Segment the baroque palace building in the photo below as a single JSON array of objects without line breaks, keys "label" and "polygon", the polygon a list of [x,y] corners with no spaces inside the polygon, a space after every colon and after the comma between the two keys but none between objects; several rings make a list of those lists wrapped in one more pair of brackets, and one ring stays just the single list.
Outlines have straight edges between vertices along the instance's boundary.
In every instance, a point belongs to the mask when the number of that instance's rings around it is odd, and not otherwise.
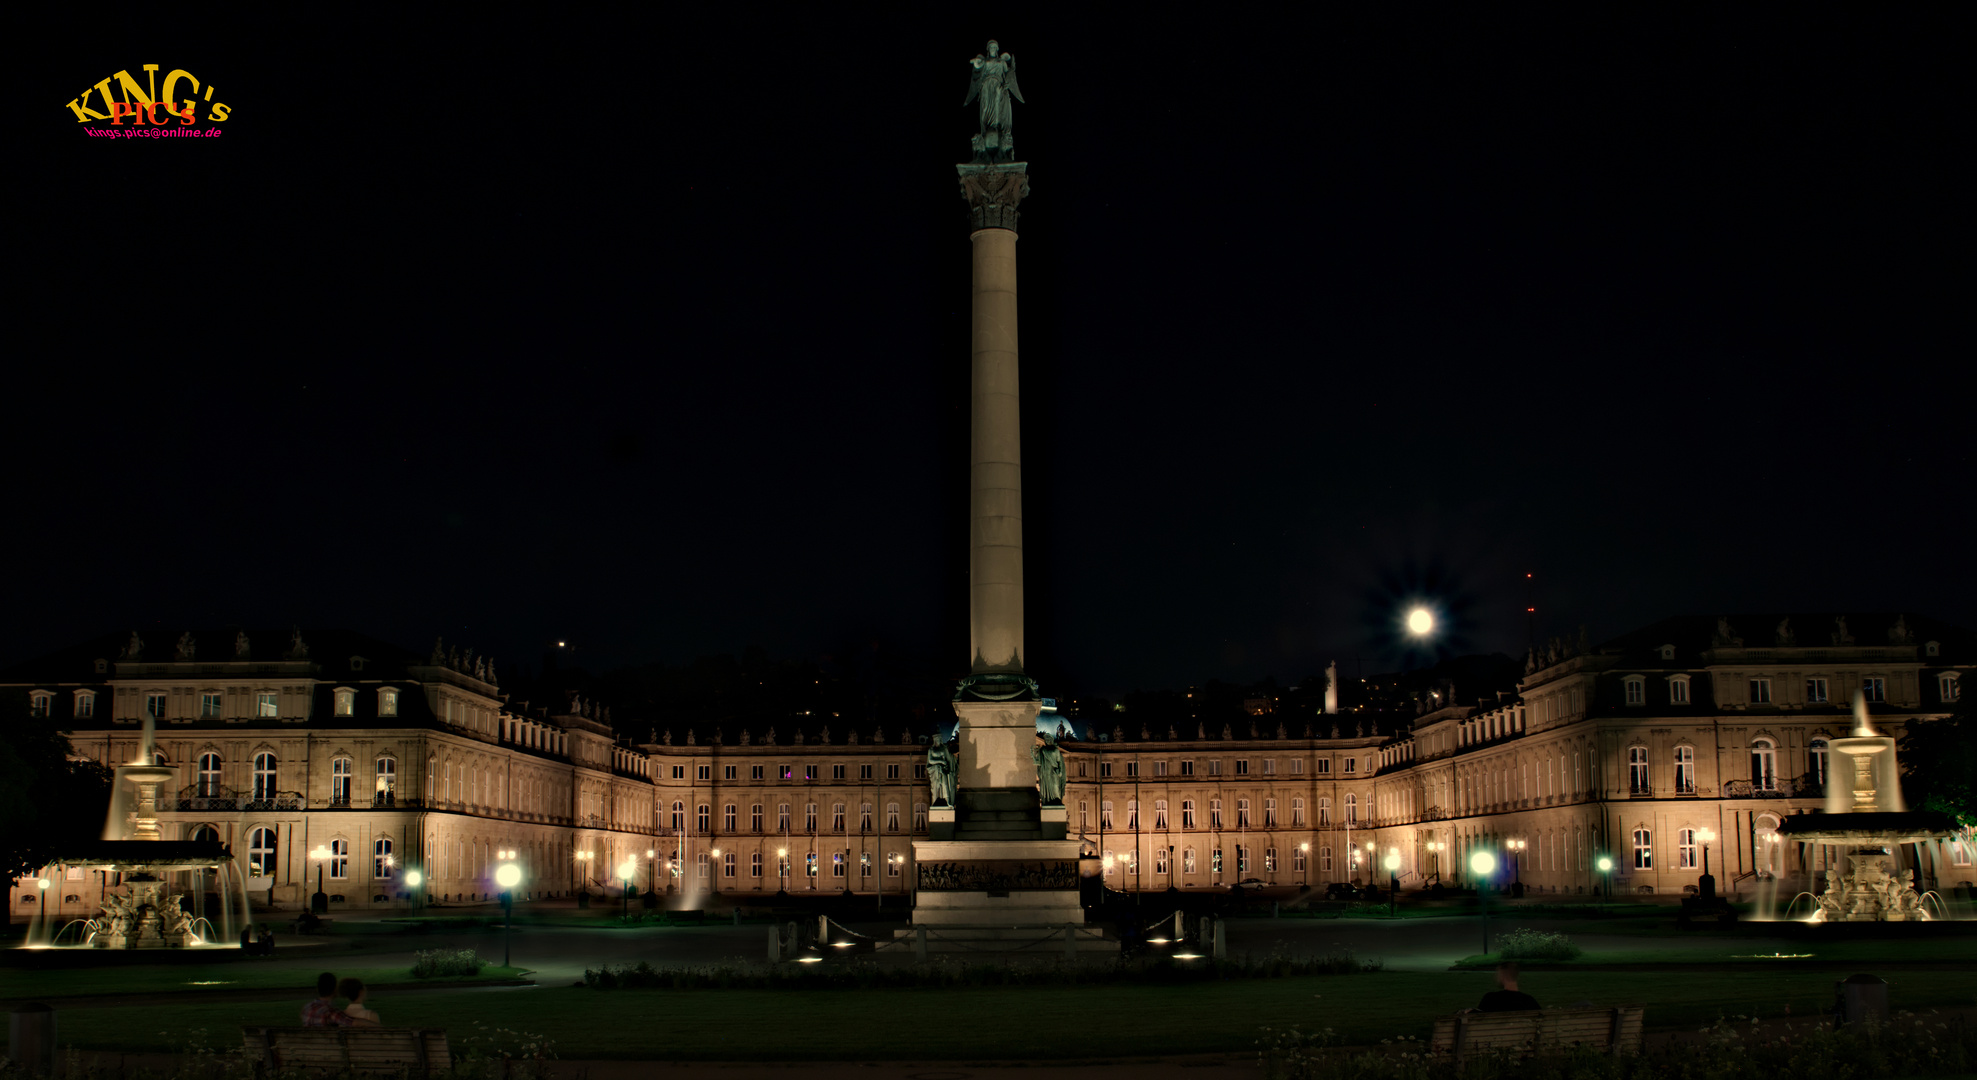
[{"label": "baroque palace building", "polygon": [[[668,893],[773,894],[779,890],[911,895],[913,837],[926,835],[925,731],[891,731],[798,715],[758,731],[715,722],[633,739],[603,706],[572,699],[541,708],[502,691],[490,663],[436,648],[428,656],[348,632],[227,633],[162,643],[103,639],[12,669],[0,679],[34,714],[63,722],[76,754],[111,765],[136,755],[144,715],[156,717],[156,760],[180,772],[159,816],[165,839],[215,838],[231,846],[257,903],[300,908],[321,883],[335,910],[400,908],[414,901],[404,874],[419,869],[427,903],[491,900],[497,851],[515,850],[529,896],[556,897],[618,885],[616,867],[632,862],[634,887]],[[1761,876],[1808,888],[1833,853],[1779,840],[1782,820],[1823,808],[1831,739],[1848,734],[1855,691],[1886,734],[1950,711],[1977,653],[1967,630],[1887,613],[1674,618],[1596,646],[1555,642],[1530,656],[1523,679],[1487,701],[1463,706],[1429,692],[1412,718],[1340,713],[1285,724],[1258,700],[1240,721],[1154,732],[1117,713],[1113,730],[1066,742],[1070,827],[1110,887],[1127,891],[1384,883],[1388,853],[1399,851],[1401,887],[1466,883],[1469,853],[1486,848],[1500,857],[1498,880],[1542,893],[1680,893],[1696,887],[1705,848],[1724,891],[1749,890]],[[50,913],[72,918],[92,913],[107,881],[60,867]],[[1967,835],[1929,888],[1973,880]],[[8,909],[24,917],[37,890],[17,881]]]}]

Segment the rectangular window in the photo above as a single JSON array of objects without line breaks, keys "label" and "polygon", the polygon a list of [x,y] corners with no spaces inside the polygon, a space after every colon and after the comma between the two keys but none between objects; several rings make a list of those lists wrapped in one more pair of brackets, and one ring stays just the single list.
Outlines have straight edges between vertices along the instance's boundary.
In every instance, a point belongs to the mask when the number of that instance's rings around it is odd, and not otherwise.
[{"label": "rectangular window", "polygon": [[751,823],[750,827],[752,832],[759,834],[763,831],[763,804],[751,804]]},{"label": "rectangular window", "polygon": [[1211,799],[1209,810],[1211,829],[1219,830],[1223,828],[1223,820],[1222,799]]},{"label": "rectangular window", "polygon": [[1642,746],[1635,746],[1628,749],[1630,793],[1636,795],[1652,794],[1649,772],[1648,749]]},{"label": "rectangular window", "polygon": [[900,766],[896,763],[889,763],[886,767],[886,779],[892,781],[896,781],[900,779]]},{"label": "rectangular window", "polygon": [[707,781],[711,780],[711,765],[707,764],[700,764],[696,766],[696,779],[702,781]]},{"label": "rectangular window", "polygon": [[1100,770],[1099,774],[1101,778],[1111,778],[1113,771],[1113,763],[1108,760],[1100,761]]},{"label": "rectangular window", "polygon": [[833,804],[831,832],[842,833],[845,829],[845,804],[837,803]]},{"label": "rectangular window", "polygon": [[1113,801],[1107,800],[1101,803],[1101,818],[1100,827],[1104,830],[1110,830],[1114,829],[1113,808]]},{"label": "rectangular window", "polygon": [[792,767],[788,764],[779,764],[777,767],[778,774],[781,780],[788,781],[793,779],[794,773]]},{"label": "rectangular window", "polygon": [[1169,849],[1163,846],[1154,848],[1155,866],[1155,876],[1166,876],[1169,872]]},{"label": "rectangular window", "polygon": [[52,709],[52,696],[45,694],[37,694],[32,697],[30,704],[30,715],[36,717],[50,717]]},{"label": "rectangular window", "polygon": [[[1152,763],[1153,765],[1152,774],[1157,777],[1164,777],[1168,775],[1168,762],[1165,760],[1160,760]],[[1945,698],[1945,700],[1954,700]]]},{"label": "rectangular window", "polygon": [[924,833],[927,828],[927,804],[915,802],[913,810],[913,832],[918,833]]},{"label": "rectangular window", "polygon": [[671,767],[670,776],[674,779],[685,779],[685,766],[677,764]]},{"label": "rectangular window", "polygon": [[166,710],[166,694],[150,694],[145,697],[147,714],[156,720],[161,720],[165,718]]},{"label": "rectangular window", "polygon": [[1885,678],[1869,677],[1862,680],[1862,690],[1867,702],[1886,702]]},{"label": "rectangular window", "polygon": [[807,764],[804,768],[804,780],[809,781],[813,781],[817,779],[818,775],[818,766],[814,764]]},{"label": "rectangular window", "polygon": [[1289,772],[1294,775],[1301,775],[1304,771],[1303,767],[1304,763],[1302,759],[1291,759]]},{"label": "rectangular window", "polygon": [[885,830],[890,833],[896,833],[900,831],[899,804],[895,803],[886,803]]},{"label": "rectangular window", "polygon": [[804,826],[805,831],[809,833],[815,833],[817,826],[817,803],[808,803],[806,807]]},{"label": "rectangular window", "polygon": [[831,774],[833,780],[841,781],[846,779],[846,766],[842,764],[833,764],[831,767]]},{"label": "rectangular window", "polygon": [[734,765],[723,765],[723,779],[726,781],[734,781],[738,779],[738,766]]},{"label": "rectangular window", "polygon": [[1220,874],[1222,871],[1222,849],[1218,848],[1211,849],[1211,864],[1210,871],[1214,874]]},{"label": "rectangular window", "polygon": [[1645,681],[1638,678],[1632,678],[1625,681],[1625,703],[1630,706],[1639,706],[1645,704]]},{"label": "rectangular window", "polygon": [[1139,764],[1137,760],[1134,760],[1126,762],[1126,777],[1135,778],[1139,776],[1138,766]]},{"label": "rectangular window", "polygon": [[765,766],[757,764],[750,767],[751,773],[751,780],[760,781],[764,780]]},{"label": "rectangular window", "polygon": [[1695,869],[1698,865],[1694,830],[1685,828],[1678,831],[1678,869]]},{"label": "rectangular window", "polygon": [[841,878],[845,877],[845,857],[843,852],[832,853],[831,859],[832,865],[832,876],[836,878]]},{"label": "rectangular window", "polygon": [[1752,705],[1767,704],[1771,703],[1771,687],[1769,678],[1753,678],[1748,681],[1748,703]]},{"label": "rectangular window", "polygon": [[[94,695],[86,693],[78,696],[76,700],[75,715],[81,718],[93,717],[94,711]],[[1953,696],[1944,700],[1954,700]]]},{"label": "rectangular window", "polygon": [[917,781],[926,779],[926,767],[924,762],[915,762],[912,767],[912,778]]},{"label": "rectangular window", "polygon": [[1129,800],[1127,806],[1127,820],[1126,829],[1135,831],[1139,828],[1137,800]]},{"label": "rectangular window", "polygon": [[1277,870],[1277,853],[1275,848],[1269,848],[1265,850],[1264,859],[1264,872],[1273,873]]},{"label": "rectangular window", "polygon": [[1191,759],[1184,759],[1180,761],[1180,775],[1185,776],[1193,776],[1195,772],[1195,762]]},{"label": "rectangular window", "polygon": [[1235,774],[1240,776],[1249,774],[1249,759],[1236,759],[1235,764]]},{"label": "rectangular window", "polygon": [[737,831],[738,817],[738,804],[724,804],[723,815],[723,833],[731,834]]},{"label": "rectangular window", "polygon": [[1946,673],[1938,676],[1939,692],[1940,700],[1945,703],[1953,703],[1960,700],[1960,677],[1955,674]]},{"label": "rectangular window", "polygon": [[1303,797],[1294,797],[1291,802],[1291,820],[1290,824],[1294,827],[1302,827],[1305,823],[1304,813],[1305,807]]},{"label": "rectangular window", "polygon": [[348,878],[350,845],[348,840],[336,839],[329,843],[328,876],[331,880],[344,880]]},{"label": "rectangular window", "polygon": [[1651,831],[1644,828],[1634,830],[1633,834],[1634,852],[1634,869],[1652,870],[1652,858]]},{"label": "rectangular window", "polygon": [[1250,800],[1246,799],[1237,799],[1237,828],[1242,829],[1250,828]]},{"label": "rectangular window", "polygon": [[1806,700],[1808,704],[1828,703],[1828,681],[1824,678],[1807,678],[1806,683]]},{"label": "rectangular window", "polygon": [[1689,704],[1689,681],[1685,678],[1670,680],[1669,684],[1670,704]]},{"label": "rectangular window", "polygon": [[1322,758],[1316,761],[1315,773],[1320,774],[1329,774],[1331,771],[1331,763],[1330,759]]},{"label": "rectangular window", "polygon": [[1187,875],[1191,875],[1197,872],[1197,866],[1194,848],[1189,847],[1184,849],[1182,856],[1182,872]]},{"label": "rectangular window", "polygon": [[1265,828],[1273,828],[1277,826],[1276,802],[1274,798],[1264,799],[1264,819],[1263,823]]},{"label": "rectangular window", "polygon": [[383,880],[392,878],[395,866],[392,841],[387,838],[379,838],[374,841],[374,878]]},{"label": "rectangular window", "polygon": [[1348,757],[1344,759],[1344,765],[1343,772],[1348,774],[1356,772],[1357,759],[1352,757]]},{"label": "rectangular window", "polygon": [[737,854],[730,851],[722,854],[723,866],[723,877],[731,879],[737,876]]},{"label": "rectangular window", "polygon": [[1292,850],[1292,871],[1303,875],[1307,870],[1307,856],[1304,847],[1299,847]]},{"label": "rectangular window", "polygon": [[1168,805],[1165,799],[1155,801],[1155,815],[1154,828],[1158,830],[1166,830],[1168,826]]},{"label": "rectangular window", "polygon": [[777,831],[787,833],[790,827],[790,804],[784,803],[778,805],[778,818]]},{"label": "rectangular window", "polygon": [[859,780],[868,781],[873,779],[873,766],[870,764],[861,764],[859,767]]},{"label": "rectangular window", "polygon": [[1677,794],[1695,794],[1695,776],[1694,751],[1692,747],[1681,746],[1674,749],[1675,786]]},{"label": "rectangular window", "polygon": [[201,693],[201,699],[200,714],[202,718],[220,718],[222,696],[217,693]]},{"label": "rectangular window", "polygon": [[1182,829],[1191,831],[1197,827],[1196,816],[1196,808],[1193,799],[1182,800],[1181,808],[1182,818]]},{"label": "rectangular window", "polygon": [[1222,763],[1220,759],[1211,759],[1207,761],[1207,775],[1212,776],[1216,776],[1221,775],[1221,765]]},{"label": "rectangular window", "polygon": [[873,804],[867,803],[860,803],[860,833],[868,833],[872,832],[873,816]]},{"label": "rectangular window", "polygon": [[259,693],[257,697],[257,715],[261,718],[277,718],[279,714],[278,697],[276,693]]},{"label": "rectangular window", "polygon": [[1264,759],[1262,762],[1262,774],[1266,776],[1272,776],[1276,775],[1277,771],[1276,767],[1277,763],[1276,759]]}]

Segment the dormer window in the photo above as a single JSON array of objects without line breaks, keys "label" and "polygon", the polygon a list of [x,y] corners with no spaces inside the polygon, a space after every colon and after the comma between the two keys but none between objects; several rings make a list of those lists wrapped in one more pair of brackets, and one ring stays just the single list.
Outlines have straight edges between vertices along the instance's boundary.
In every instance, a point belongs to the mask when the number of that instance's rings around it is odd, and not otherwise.
[{"label": "dormer window", "polygon": [[1623,678],[1624,696],[1625,704],[1629,706],[1645,706],[1645,681],[1643,677],[1636,675],[1631,675]]},{"label": "dormer window", "polygon": [[378,690],[378,710],[380,716],[396,716],[398,712],[398,689],[386,687]]},{"label": "dormer window", "polygon": [[1690,703],[1690,676],[1683,674],[1668,677],[1669,693],[1669,700],[1671,704],[1684,705]]},{"label": "dormer window", "polygon": [[1940,698],[1943,703],[1952,703],[1960,700],[1960,672],[1946,672],[1939,675],[1938,681]]},{"label": "dormer window", "polygon": [[340,717],[349,717],[354,715],[355,690],[348,688],[338,688],[333,691],[334,695],[334,715]]},{"label": "dormer window", "polygon": [[1925,643],[1923,647],[1923,654],[1927,657],[1937,657],[1940,653],[1940,647],[1939,642],[1931,640]]},{"label": "dormer window", "polygon": [[1665,644],[1660,646],[1659,653],[1661,659],[1665,661],[1673,661],[1676,657],[1676,647],[1672,644]]},{"label": "dormer window", "polygon": [[[99,658],[94,661],[94,672],[97,674],[107,674],[108,670],[108,663],[107,659]],[[1930,644],[1933,649],[1934,644],[1933,642]],[[1934,655],[1933,651],[1930,655]]]},{"label": "dormer window", "polygon": [[30,715],[41,718],[51,717],[52,711],[53,693],[46,691],[37,690],[31,693],[30,710]]},{"label": "dormer window", "polygon": [[94,716],[95,708],[96,691],[87,689],[80,689],[75,691],[74,716],[78,718],[89,718]]},{"label": "dormer window", "polygon": [[365,665],[365,658],[358,656],[354,656],[349,659],[349,664],[351,672],[363,672]]}]

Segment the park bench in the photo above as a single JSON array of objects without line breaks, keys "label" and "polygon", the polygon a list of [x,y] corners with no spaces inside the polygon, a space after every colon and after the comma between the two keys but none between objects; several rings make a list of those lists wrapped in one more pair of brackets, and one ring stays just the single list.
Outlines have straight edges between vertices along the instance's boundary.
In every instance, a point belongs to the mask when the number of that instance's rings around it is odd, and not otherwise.
[{"label": "park bench", "polygon": [[1436,1019],[1430,1043],[1431,1052],[1450,1054],[1459,1060],[1470,1054],[1502,1049],[1530,1052],[1582,1045],[1596,1048],[1614,1056],[1639,1053],[1643,1036],[1643,1006],[1575,1007],[1521,1011],[1467,1012]]},{"label": "park bench", "polygon": [[395,1074],[423,1077],[449,1071],[452,1064],[445,1029],[365,1027],[297,1027],[244,1027],[245,1046],[270,1070],[293,1068]]}]

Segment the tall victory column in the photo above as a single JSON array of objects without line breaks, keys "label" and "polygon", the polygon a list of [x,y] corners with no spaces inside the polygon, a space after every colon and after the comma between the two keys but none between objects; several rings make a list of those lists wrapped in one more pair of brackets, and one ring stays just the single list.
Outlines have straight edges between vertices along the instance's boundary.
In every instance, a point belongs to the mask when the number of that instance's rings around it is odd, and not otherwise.
[{"label": "tall victory column", "polygon": [[1062,934],[1071,949],[1117,948],[1084,932],[1078,888],[1080,841],[1067,838],[1062,751],[1036,726],[1042,703],[1036,683],[1024,673],[1024,615],[1016,252],[1018,204],[1028,193],[1027,163],[1014,159],[1013,104],[1023,102],[1013,58],[993,41],[974,60],[966,104],[977,108],[973,161],[957,166],[962,194],[969,206],[972,282],[970,665],[955,694],[956,725],[951,745],[940,732],[928,753],[931,800],[928,839],[914,842],[918,875],[913,923],[939,932],[931,947],[976,949],[1033,942],[1039,933]]}]

